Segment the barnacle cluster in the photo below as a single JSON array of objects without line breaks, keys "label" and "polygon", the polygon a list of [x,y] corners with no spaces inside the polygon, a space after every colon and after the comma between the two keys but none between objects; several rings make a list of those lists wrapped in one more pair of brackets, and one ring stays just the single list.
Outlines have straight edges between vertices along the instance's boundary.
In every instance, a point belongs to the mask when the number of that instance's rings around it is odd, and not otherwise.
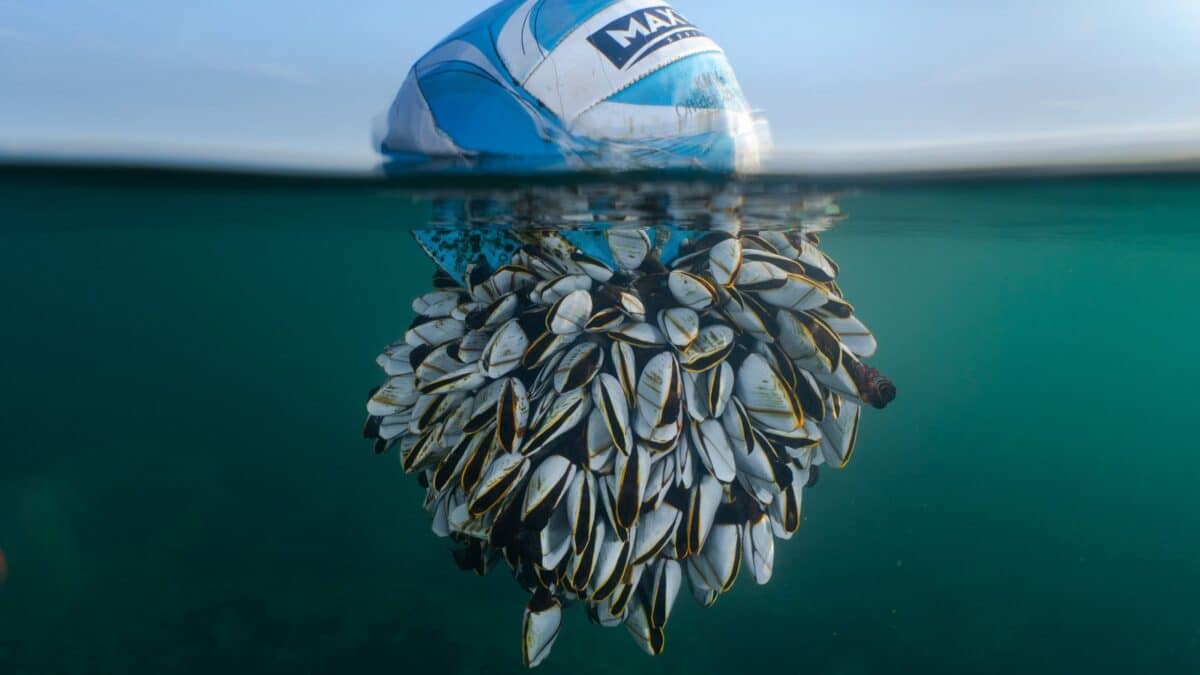
[{"label": "barnacle cluster", "polygon": [[365,432],[380,454],[397,448],[403,468],[423,484],[435,534],[458,541],[457,564],[482,573],[501,563],[531,595],[524,617],[524,663],[534,667],[550,654],[565,603],[584,603],[592,621],[605,626],[624,625],[642,648],[654,655],[664,649],[664,628],[683,582],[704,607],[730,588],[742,567],[760,585],[772,576],[775,539],[789,539],[800,525],[802,492],[816,481],[821,465],[844,466],[853,453],[861,408],[885,406],[896,394],[891,382],[863,362],[876,348],[875,340],[847,303],[837,283],[838,266],[819,249],[818,233],[802,228],[748,228],[738,225],[683,232],[617,222],[587,237],[568,230],[507,229],[500,235],[510,242],[498,262],[495,248],[470,260],[459,275],[439,268],[430,291],[412,302],[417,319],[378,359],[388,379],[370,398]]}]

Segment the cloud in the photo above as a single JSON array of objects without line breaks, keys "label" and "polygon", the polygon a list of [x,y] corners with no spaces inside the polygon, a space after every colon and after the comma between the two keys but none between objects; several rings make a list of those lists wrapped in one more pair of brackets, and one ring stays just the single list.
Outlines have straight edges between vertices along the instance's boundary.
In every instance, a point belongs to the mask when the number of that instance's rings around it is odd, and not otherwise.
[{"label": "cloud", "polygon": [[299,69],[275,63],[264,63],[247,64],[241,68],[244,72],[264,78],[303,86],[312,87],[319,85],[319,81],[312,75]]},{"label": "cloud", "polygon": [[217,73],[268,80],[306,87],[317,87],[320,83],[318,79],[306,71],[290,66],[273,62],[201,62],[194,65]]}]

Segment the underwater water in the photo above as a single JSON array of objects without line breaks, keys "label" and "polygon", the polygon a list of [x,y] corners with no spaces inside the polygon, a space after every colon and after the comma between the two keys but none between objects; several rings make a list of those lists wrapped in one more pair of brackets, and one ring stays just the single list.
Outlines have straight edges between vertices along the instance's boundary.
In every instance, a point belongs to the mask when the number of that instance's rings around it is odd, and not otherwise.
[{"label": "underwater water", "polygon": [[[428,290],[435,266],[413,241],[412,228],[431,220],[430,205],[392,183],[202,174],[15,168],[0,171],[0,288],[4,302],[0,467],[0,673],[480,673],[521,672],[521,616],[528,596],[498,567],[484,579],[454,567],[449,542],[432,535],[420,485],[402,472],[394,453],[378,458],[361,435],[366,397],[383,380],[374,357],[409,326],[412,298]],[[538,670],[550,673],[727,673],[766,668],[821,673],[1200,672],[1200,454],[1194,430],[1200,335],[1200,176],[1144,175],[1082,178],[916,181],[836,186],[843,215],[820,244],[841,266],[839,282],[880,345],[871,362],[894,380],[900,395],[884,410],[864,410],[854,461],[806,491],[803,525],[793,539],[777,542],[773,579],[759,587],[746,574],[708,610],[682,592],[667,629],[665,654],[647,657],[623,630],[590,626],[581,607],[568,607],[553,654]]]}]

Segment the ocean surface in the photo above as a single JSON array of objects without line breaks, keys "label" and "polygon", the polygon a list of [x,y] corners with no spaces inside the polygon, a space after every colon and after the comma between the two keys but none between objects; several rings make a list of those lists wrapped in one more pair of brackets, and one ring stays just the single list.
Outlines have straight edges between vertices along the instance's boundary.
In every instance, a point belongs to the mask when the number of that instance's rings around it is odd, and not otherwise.
[{"label": "ocean surface", "polygon": [[[523,593],[501,568],[482,578],[454,567],[448,542],[431,534],[421,489],[391,455],[376,457],[361,434],[366,396],[383,379],[374,357],[410,325],[412,298],[428,289],[434,268],[411,234],[432,218],[428,190],[455,190],[453,183],[408,187],[382,181],[180,172],[8,167],[0,170],[0,669],[4,675],[96,673],[520,673]],[[1200,367],[1200,175],[1166,174],[1069,178],[1006,177],[809,184],[799,177],[777,182],[773,195],[811,188],[835,192],[841,216],[821,244],[841,266],[840,284],[880,343],[872,364],[894,379],[900,395],[886,410],[865,410],[854,460],[806,491],[803,526],[792,540],[778,543],[773,580],[760,587],[746,577],[707,610],[682,592],[660,657],[644,655],[625,631],[589,625],[581,607],[569,608],[552,655],[539,673],[915,673],[1200,673],[1200,443],[1196,429]],[[500,192],[530,189],[510,182]]]}]

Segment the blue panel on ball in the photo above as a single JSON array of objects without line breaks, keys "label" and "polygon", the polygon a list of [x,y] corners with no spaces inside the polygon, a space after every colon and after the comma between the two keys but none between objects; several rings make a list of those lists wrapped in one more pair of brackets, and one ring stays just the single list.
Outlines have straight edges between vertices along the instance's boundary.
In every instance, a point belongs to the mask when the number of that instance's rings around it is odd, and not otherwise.
[{"label": "blue panel on ball", "polygon": [[421,87],[439,127],[453,139],[459,147],[472,152],[502,155],[556,155],[559,148],[541,136],[526,107],[503,86],[487,73],[475,66],[461,62],[455,62],[441,67],[421,80]]}]

